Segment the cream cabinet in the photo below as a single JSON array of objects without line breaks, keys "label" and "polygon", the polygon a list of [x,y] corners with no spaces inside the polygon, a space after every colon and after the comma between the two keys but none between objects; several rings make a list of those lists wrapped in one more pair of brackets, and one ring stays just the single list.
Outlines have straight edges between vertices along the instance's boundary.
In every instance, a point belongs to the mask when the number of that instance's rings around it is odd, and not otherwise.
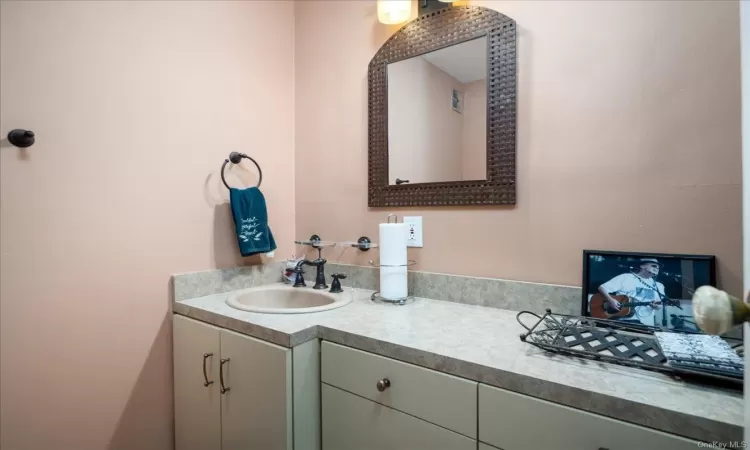
[{"label": "cream cabinet", "polygon": [[[176,315],[173,320],[175,423],[175,450],[319,450],[319,396],[316,392],[319,383],[317,374],[319,353],[317,341],[311,341],[293,349],[286,348]],[[299,404],[292,408],[295,392],[299,398]],[[293,378],[294,362],[298,366]]]},{"label": "cream cabinet", "polygon": [[327,450],[476,450],[477,441],[425,421],[326,384],[322,384],[323,448]]},{"label": "cream cabinet", "polygon": [[[178,316],[173,316],[174,401],[175,415],[175,450],[221,450],[221,395],[218,388],[220,349],[220,329]],[[204,380],[203,367],[207,373]]]},{"label": "cream cabinet", "polygon": [[663,450],[692,450],[699,447],[698,442],[487,385],[340,345],[315,339],[290,349],[180,316],[174,315],[175,450],[483,450],[602,450],[631,450],[637,448],[651,448]]},{"label": "cream cabinet", "polygon": [[221,397],[222,450],[244,450],[248,449],[293,450],[292,422],[291,367],[291,350],[225,330],[221,330],[220,390],[223,372],[224,393]]},{"label": "cream cabinet", "polygon": [[477,387],[478,383],[329,342],[323,342],[321,352],[323,450],[419,450],[423,449],[472,450],[477,449]]},{"label": "cream cabinet", "polygon": [[479,397],[479,440],[505,450],[533,450],[544,449],[567,450],[622,450],[645,449],[674,450],[694,450],[700,447],[698,442],[553,403],[501,389],[480,384],[478,393]]},{"label": "cream cabinet", "polygon": [[[477,431],[477,382],[471,381],[421,367],[324,341],[322,347],[322,381],[328,384],[456,432],[476,440]],[[389,385],[381,391],[377,384],[386,379]]]},{"label": "cream cabinet", "polygon": [[321,346],[322,431],[322,450],[420,450],[424,449],[535,450],[631,450],[635,449],[692,450],[698,448],[699,442],[688,439],[453,376],[329,342],[323,342]]}]

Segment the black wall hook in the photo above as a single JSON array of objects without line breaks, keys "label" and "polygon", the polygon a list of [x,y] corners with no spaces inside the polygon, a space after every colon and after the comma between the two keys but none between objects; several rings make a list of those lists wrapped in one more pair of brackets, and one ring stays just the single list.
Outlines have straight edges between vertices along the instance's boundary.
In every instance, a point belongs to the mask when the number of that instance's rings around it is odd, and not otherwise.
[{"label": "black wall hook", "polygon": [[9,132],[7,136],[8,141],[13,145],[20,148],[25,148],[29,147],[34,144],[35,140],[35,135],[32,131],[28,130],[18,129],[14,129]]}]

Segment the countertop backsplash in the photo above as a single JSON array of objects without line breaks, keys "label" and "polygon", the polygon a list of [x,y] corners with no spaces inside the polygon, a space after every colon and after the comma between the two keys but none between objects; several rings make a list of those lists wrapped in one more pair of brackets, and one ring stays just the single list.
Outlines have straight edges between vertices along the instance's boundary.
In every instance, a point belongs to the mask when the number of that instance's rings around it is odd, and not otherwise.
[{"label": "countertop backsplash", "polygon": [[174,300],[179,301],[241,289],[274,283],[281,281],[281,274],[282,262],[272,262],[267,264],[250,266],[244,266],[231,268],[176,274],[172,276],[174,291]]},{"label": "countertop backsplash", "polygon": [[[413,296],[516,311],[527,310],[543,314],[546,308],[550,308],[555,312],[565,314],[580,314],[582,289],[578,287],[497,279],[464,276],[415,271],[409,271],[408,276],[409,293]],[[339,272],[347,274],[347,279],[342,280],[342,285],[377,291],[379,276],[377,268],[331,263],[327,263],[327,274]]]},{"label": "countertop backsplash", "polygon": [[[565,314],[580,314],[581,294],[580,287],[474,277],[414,271],[409,271],[409,294],[419,297],[516,311],[525,310],[542,313],[549,307],[555,312]],[[173,276],[175,302],[179,301],[282,281],[282,262],[273,262],[263,265],[238,267],[180,274]],[[348,276],[343,280],[341,285],[370,290],[378,290],[379,277],[378,268],[332,263],[327,263],[325,269],[327,280],[330,284],[330,275],[334,273],[343,273]],[[314,277],[314,269],[306,268],[306,278]]]}]

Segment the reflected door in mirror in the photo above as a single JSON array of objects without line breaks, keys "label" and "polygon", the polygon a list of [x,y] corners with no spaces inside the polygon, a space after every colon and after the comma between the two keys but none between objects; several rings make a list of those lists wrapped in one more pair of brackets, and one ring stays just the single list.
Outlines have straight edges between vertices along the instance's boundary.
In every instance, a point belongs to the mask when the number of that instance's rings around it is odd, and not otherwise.
[{"label": "reflected door in mirror", "polygon": [[388,103],[388,177],[390,185],[471,180],[485,180],[487,176],[486,126],[487,122],[487,40],[486,36],[387,65]]}]

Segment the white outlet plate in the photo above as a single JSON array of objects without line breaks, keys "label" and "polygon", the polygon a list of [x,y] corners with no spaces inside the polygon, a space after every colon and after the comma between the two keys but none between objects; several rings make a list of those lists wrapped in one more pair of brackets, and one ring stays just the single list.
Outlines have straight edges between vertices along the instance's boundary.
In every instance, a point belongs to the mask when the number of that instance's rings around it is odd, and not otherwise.
[{"label": "white outlet plate", "polygon": [[403,216],[403,223],[407,224],[408,235],[407,240],[407,247],[423,247],[423,239],[422,216]]}]

